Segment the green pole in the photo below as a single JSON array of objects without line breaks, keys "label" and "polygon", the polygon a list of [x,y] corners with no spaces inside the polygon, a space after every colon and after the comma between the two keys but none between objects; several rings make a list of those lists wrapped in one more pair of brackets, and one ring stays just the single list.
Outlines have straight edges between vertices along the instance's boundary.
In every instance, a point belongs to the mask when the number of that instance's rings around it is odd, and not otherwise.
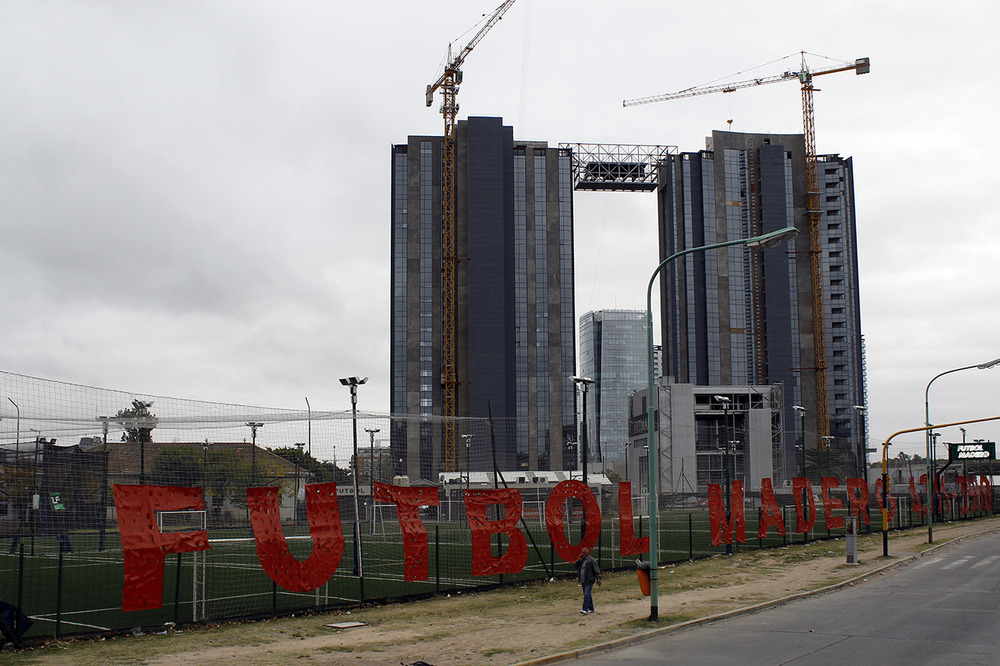
[{"label": "green pole", "polygon": [[55,633],[56,640],[60,635],[61,622],[63,575],[64,551],[60,548],[58,561],[57,584],[56,614]]},{"label": "green pole", "polygon": [[647,286],[646,318],[647,338],[647,437],[650,558],[650,611],[649,620],[654,621],[658,619],[658,517],[658,438],[654,438],[654,425],[655,411],[654,359],[652,313],[652,289],[658,275],[665,266],[679,257],[698,251],[703,251],[736,245],[769,246],[792,238],[799,231],[792,226],[783,229],[758,236],[691,248],[674,253],[662,261],[653,272]]}]

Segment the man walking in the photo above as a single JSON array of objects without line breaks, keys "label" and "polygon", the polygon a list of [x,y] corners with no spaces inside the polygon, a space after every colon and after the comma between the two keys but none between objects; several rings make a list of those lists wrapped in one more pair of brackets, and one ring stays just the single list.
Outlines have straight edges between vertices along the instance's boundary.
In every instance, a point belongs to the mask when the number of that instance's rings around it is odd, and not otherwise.
[{"label": "man walking", "polygon": [[600,587],[601,572],[598,564],[595,559],[591,557],[589,549],[584,548],[574,565],[578,572],[578,576],[579,582],[583,589],[583,606],[580,614],[588,614],[594,612],[592,592],[595,583]]}]

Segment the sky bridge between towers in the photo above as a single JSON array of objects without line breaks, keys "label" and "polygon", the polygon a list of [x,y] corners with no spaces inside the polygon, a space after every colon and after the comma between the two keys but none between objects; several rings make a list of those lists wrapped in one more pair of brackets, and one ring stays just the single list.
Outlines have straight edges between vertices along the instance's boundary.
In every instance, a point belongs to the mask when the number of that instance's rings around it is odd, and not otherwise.
[{"label": "sky bridge between towers", "polygon": [[561,143],[558,148],[571,150],[574,190],[639,192],[655,190],[658,184],[657,179],[658,166],[668,155],[677,154],[677,146],[657,145],[575,143]]}]

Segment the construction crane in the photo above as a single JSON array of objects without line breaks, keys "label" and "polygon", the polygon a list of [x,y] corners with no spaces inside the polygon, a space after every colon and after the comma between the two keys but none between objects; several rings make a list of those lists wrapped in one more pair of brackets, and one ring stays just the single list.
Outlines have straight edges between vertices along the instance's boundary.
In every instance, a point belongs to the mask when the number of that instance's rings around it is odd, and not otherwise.
[{"label": "construction crane", "polygon": [[807,187],[807,211],[809,234],[810,271],[814,340],[817,430],[820,447],[825,441],[824,436],[829,436],[828,393],[826,368],[825,325],[820,238],[820,214],[813,96],[814,90],[813,79],[817,76],[853,70],[858,76],[870,72],[870,61],[867,57],[822,68],[809,70],[803,50],[799,71],[788,71],[777,75],[711,86],[689,88],[677,92],[623,101],[623,106],[627,107],[717,93],[726,93],[741,89],[796,79],[801,85],[803,124],[803,132],[805,139]]},{"label": "construction crane", "polygon": [[459,107],[456,97],[463,79],[462,65],[469,54],[502,17],[515,0],[506,0],[490,15],[476,34],[456,56],[452,57],[450,44],[443,72],[434,83],[426,86],[426,107],[433,105],[434,93],[440,90],[442,95],[441,113],[444,119],[443,169],[442,182],[442,377],[444,428],[444,471],[456,471],[455,457],[457,433],[457,391],[458,383],[456,363],[456,286],[457,258],[455,213],[456,209],[455,176],[456,153],[455,129]]}]

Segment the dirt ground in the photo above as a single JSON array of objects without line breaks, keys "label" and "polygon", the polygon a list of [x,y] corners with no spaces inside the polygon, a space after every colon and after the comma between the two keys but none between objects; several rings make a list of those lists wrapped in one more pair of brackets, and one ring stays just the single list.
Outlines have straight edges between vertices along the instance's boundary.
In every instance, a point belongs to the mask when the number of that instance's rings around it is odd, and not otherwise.
[{"label": "dirt ground", "polygon": [[[262,665],[289,663],[324,664],[411,664],[421,662],[432,665],[520,663],[816,589],[860,576],[853,584],[864,584],[866,574],[926,549],[926,528],[891,535],[888,559],[882,557],[881,535],[860,536],[858,540],[860,565],[847,566],[843,539],[721,556],[659,569],[659,621],[649,622],[649,598],[641,596],[635,571],[606,574],[602,586],[594,590],[596,613],[581,616],[581,592],[573,580],[542,582],[489,592],[444,596],[424,601],[258,622],[197,628],[168,634],[91,641],[59,642],[17,654],[0,652],[0,663],[97,665],[118,664],[220,665],[236,663]],[[1000,530],[1000,517],[935,526],[935,546],[962,537]],[[343,629],[327,628],[327,623],[362,622],[365,626]],[[874,575],[892,575],[896,567]]]}]

